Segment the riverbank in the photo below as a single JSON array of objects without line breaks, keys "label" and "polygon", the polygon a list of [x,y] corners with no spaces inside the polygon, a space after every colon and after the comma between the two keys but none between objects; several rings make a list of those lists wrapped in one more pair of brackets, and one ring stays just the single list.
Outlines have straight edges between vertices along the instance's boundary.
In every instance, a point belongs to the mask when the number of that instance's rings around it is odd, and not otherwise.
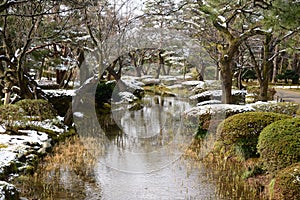
[{"label": "riverbank", "polygon": [[34,174],[41,160],[47,155],[52,152],[52,148],[59,142],[70,136],[75,134],[75,130],[64,125],[61,117],[57,116],[52,108],[46,101],[38,100],[25,100],[13,105],[2,105],[0,113],[1,117],[0,144],[0,177],[1,181],[0,188],[0,199],[19,199],[19,191],[10,183],[12,183],[21,176]]}]

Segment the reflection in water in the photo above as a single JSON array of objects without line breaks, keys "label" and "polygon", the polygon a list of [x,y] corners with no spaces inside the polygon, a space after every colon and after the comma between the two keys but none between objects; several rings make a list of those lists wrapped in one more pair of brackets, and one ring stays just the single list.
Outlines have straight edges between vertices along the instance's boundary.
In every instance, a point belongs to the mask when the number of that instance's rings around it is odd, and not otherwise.
[{"label": "reflection in water", "polygon": [[45,199],[54,200],[58,199],[115,200],[124,200],[191,199],[199,200],[210,199],[218,199],[215,194],[214,185],[209,182],[201,163],[183,158],[182,154],[189,145],[195,132],[183,119],[181,113],[190,107],[188,103],[174,98],[155,98],[146,97],[143,103],[144,107],[136,111],[128,111],[125,105],[117,105],[113,106],[114,111],[112,116],[101,116],[97,119],[92,106],[86,106],[79,111],[84,113],[84,118],[74,119],[80,139],[75,138],[58,146],[53,156],[46,157],[45,162],[34,176],[24,183],[23,188],[26,197],[33,197],[30,199]]},{"label": "reflection in water", "polygon": [[[145,97],[142,109],[135,111],[128,111],[125,105],[114,105],[112,117],[116,124],[111,124],[103,129],[105,136],[110,135],[110,137],[99,137],[106,140],[102,147],[103,154],[99,158],[98,164],[95,170],[96,178],[101,186],[103,199],[191,199],[216,199],[213,186],[205,181],[205,176],[202,167],[192,170],[187,167],[193,165],[192,161],[188,161],[181,159],[182,154],[193,138],[194,130],[189,128],[187,123],[182,119],[182,112],[191,107],[188,103],[175,98]],[[118,124],[118,134],[113,135],[106,131]]]},{"label": "reflection in water", "polygon": [[214,193],[214,186],[208,182],[204,171],[201,170],[204,169],[200,166],[191,169],[190,166],[192,161],[178,160],[163,169],[154,172],[142,174],[135,174],[117,171],[101,164],[96,168],[97,173],[97,180],[100,184],[102,189],[102,199],[107,200],[129,200],[149,199],[153,200],[162,199],[160,200],[187,199],[201,200],[210,199],[218,199]]}]

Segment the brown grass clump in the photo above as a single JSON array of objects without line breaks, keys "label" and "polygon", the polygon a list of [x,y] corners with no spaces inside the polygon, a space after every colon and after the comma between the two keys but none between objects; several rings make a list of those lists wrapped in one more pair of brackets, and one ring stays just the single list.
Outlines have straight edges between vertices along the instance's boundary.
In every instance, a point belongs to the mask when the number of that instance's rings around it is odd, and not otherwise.
[{"label": "brown grass clump", "polygon": [[86,148],[96,141],[88,138],[80,138],[77,136],[66,139],[66,141],[59,144],[53,149],[53,154],[46,156],[42,164],[38,168],[36,172],[33,176],[21,176],[16,180],[18,188],[21,188],[22,196],[31,199],[47,199],[51,200],[58,199],[85,199],[86,195],[85,191],[87,183],[89,188],[93,187],[99,194],[99,188],[96,184],[94,173],[94,168],[99,154],[91,151]]}]

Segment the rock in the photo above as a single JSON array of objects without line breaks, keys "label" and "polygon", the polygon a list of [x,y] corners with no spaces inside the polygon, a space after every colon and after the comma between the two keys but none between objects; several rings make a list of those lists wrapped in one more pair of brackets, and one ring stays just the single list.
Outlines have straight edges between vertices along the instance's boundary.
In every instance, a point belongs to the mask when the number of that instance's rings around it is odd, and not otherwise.
[{"label": "rock", "polygon": [[180,83],[185,87],[187,88],[194,87],[200,84],[200,85],[205,83],[202,81],[187,81]]},{"label": "rock", "polygon": [[197,94],[210,90],[221,90],[221,82],[217,80],[207,80],[205,81],[203,83],[203,81],[198,84],[193,90],[194,93]]},{"label": "rock", "polygon": [[[194,95],[189,98],[192,101],[200,102],[212,100],[221,100],[222,96],[222,90],[209,90],[211,91],[206,91],[199,94]],[[247,92],[244,90],[232,90],[233,100],[233,104],[244,104],[245,102],[245,96]]]},{"label": "rock", "polygon": [[248,103],[253,103],[257,100],[255,100],[255,95],[253,94],[247,94],[245,97],[245,102]]},{"label": "rock", "polygon": [[141,109],[144,107],[139,103],[135,103],[128,108],[130,112],[131,111],[136,111]]},{"label": "rock", "polygon": [[166,88],[171,90],[174,89],[180,89],[184,87],[180,84],[174,84],[176,85],[168,86]]},{"label": "rock", "polygon": [[138,99],[133,93],[129,92],[120,92],[119,94],[121,101],[121,103],[131,103]]},{"label": "rock", "polygon": [[177,80],[177,78],[173,76],[160,76],[161,83],[162,83],[169,86],[174,85],[174,84]]},{"label": "rock", "polygon": [[167,91],[164,92],[163,91],[161,95],[165,97],[176,97],[176,93],[175,95],[174,93]]},{"label": "rock", "polygon": [[183,75],[176,76],[177,79],[180,80],[184,80],[189,81],[193,80],[193,77],[191,75],[187,75],[187,73],[185,76]]},{"label": "rock", "polygon": [[160,79],[151,78],[148,78],[140,80],[147,86],[158,85],[160,84]]},{"label": "rock", "polygon": [[233,114],[235,114],[245,112],[254,111],[254,110],[251,106],[247,105],[242,105],[224,104],[215,104],[211,105],[206,105],[202,106],[194,107],[184,112],[186,118],[192,118],[190,119],[196,118],[198,119],[203,115],[211,114],[210,115],[218,114],[218,113],[225,117],[226,116],[230,116]]},{"label": "rock", "polygon": [[21,197],[19,197],[19,192],[14,185],[8,183],[4,181],[0,181],[0,200],[17,200]]},{"label": "rock", "polygon": [[126,91],[129,92],[133,93],[136,97],[141,98],[144,96],[144,91],[143,86],[144,86],[146,85],[142,82],[135,80],[137,79],[127,77],[126,79],[126,76],[122,81],[125,85],[126,87]]},{"label": "rock", "polygon": [[211,105],[214,104],[221,104],[222,102],[218,100],[210,100],[208,101],[204,101],[197,104],[197,106]]},{"label": "rock", "polygon": [[73,96],[75,96],[75,90],[43,90],[44,93],[45,91],[46,96],[51,104],[54,106],[55,110],[57,110],[59,116],[65,116],[66,113],[72,100]]}]

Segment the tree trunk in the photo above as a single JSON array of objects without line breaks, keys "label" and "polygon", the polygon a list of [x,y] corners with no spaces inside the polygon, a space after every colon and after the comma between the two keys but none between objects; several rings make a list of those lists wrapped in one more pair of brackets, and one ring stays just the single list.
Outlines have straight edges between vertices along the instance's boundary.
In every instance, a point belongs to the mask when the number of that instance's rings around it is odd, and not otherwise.
[{"label": "tree trunk", "polygon": [[231,59],[227,58],[222,58],[220,62],[221,67],[221,71],[222,89],[222,103],[229,104],[233,103],[232,102],[232,93],[231,95],[232,88],[232,80]]},{"label": "tree trunk", "polygon": [[[273,72],[272,79],[272,83],[276,83],[277,81],[277,76],[278,62],[277,64],[278,60],[278,56],[275,56],[274,60],[273,61]],[[275,46],[275,52],[273,53],[278,54],[279,48],[278,50],[278,45]]]},{"label": "tree trunk", "polygon": [[159,78],[161,69],[165,70],[164,69],[164,60],[162,56],[161,55],[162,52],[159,52],[159,56],[158,54],[159,60],[159,64],[157,72],[156,78]]},{"label": "tree trunk", "polygon": [[262,66],[263,64],[262,75],[262,79],[260,82],[260,100],[265,102],[268,101],[268,90],[269,78],[270,73],[269,73],[272,68],[271,62],[269,59],[271,56],[271,49],[273,48],[271,43],[272,37],[272,35],[266,35],[263,52],[263,59]]},{"label": "tree trunk", "polygon": [[261,83],[260,81],[260,100],[266,102],[268,101],[268,79],[264,79]]}]

